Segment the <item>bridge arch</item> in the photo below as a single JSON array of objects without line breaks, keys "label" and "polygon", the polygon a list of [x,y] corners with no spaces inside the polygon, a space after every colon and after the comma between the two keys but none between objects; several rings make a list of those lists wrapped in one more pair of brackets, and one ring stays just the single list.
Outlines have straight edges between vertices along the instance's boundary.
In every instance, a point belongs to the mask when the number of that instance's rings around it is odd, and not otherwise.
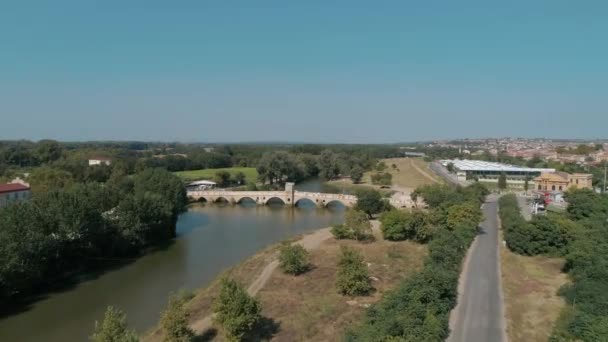
[{"label": "bridge arch", "polygon": [[285,205],[289,204],[283,198],[275,196],[272,196],[264,199],[264,204],[269,204],[270,200],[271,201],[278,203],[280,202],[281,203],[284,205]]},{"label": "bridge arch", "polygon": [[318,206],[318,203],[314,200],[310,198],[304,197],[299,199],[294,202],[294,206],[298,207],[299,206],[305,207],[312,206]]},{"label": "bridge arch", "polygon": [[345,208],[349,205],[343,201],[338,199],[331,199],[333,200],[324,201],[324,207],[334,206],[337,204],[342,207],[346,207]]},{"label": "bridge arch", "polygon": [[212,202],[215,203],[225,203],[229,204],[231,203],[230,199],[223,196],[219,196],[219,197],[214,198]]},{"label": "bridge arch", "polygon": [[251,197],[252,196],[242,196],[244,197],[237,198],[235,201],[235,203],[240,204],[244,202],[246,202],[257,203],[256,199]]}]

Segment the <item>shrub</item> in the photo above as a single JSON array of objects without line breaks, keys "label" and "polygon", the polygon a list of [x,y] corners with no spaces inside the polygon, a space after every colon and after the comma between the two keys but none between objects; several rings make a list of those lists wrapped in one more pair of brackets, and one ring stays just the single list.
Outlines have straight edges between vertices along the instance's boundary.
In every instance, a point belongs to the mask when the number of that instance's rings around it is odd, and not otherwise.
[{"label": "shrub", "polygon": [[170,296],[167,308],[161,313],[161,323],[163,330],[163,341],[170,342],[185,342],[189,341],[193,338],[194,334],[188,325],[189,312],[186,310],[185,305],[191,297],[184,293],[179,293]]},{"label": "shrub", "polygon": [[541,254],[553,256],[562,256],[568,253],[569,246],[574,240],[581,229],[577,224],[569,220],[558,215],[536,216],[529,222],[525,221],[521,214],[515,195],[510,194],[504,196],[499,200],[501,221],[507,245],[511,250],[519,254],[528,255],[537,255]]},{"label": "shrub", "polygon": [[309,267],[308,257],[309,255],[305,248],[298,244],[293,244],[286,243],[281,247],[280,251],[279,260],[280,266],[283,271],[288,274],[297,275],[303,273],[307,271]]},{"label": "shrub", "polygon": [[435,228],[429,221],[428,214],[420,210],[415,209],[411,211],[404,211],[394,209],[383,214],[380,220],[382,224],[381,228],[385,239],[395,241],[410,239],[423,243],[429,241],[433,234],[434,234]]},{"label": "shrub", "polygon": [[91,338],[92,341],[97,342],[135,342],[139,340],[137,335],[133,330],[129,330],[127,326],[126,314],[120,310],[110,306],[106,310],[103,321],[101,323],[95,322],[95,330]]},{"label": "shrub", "polygon": [[352,233],[352,231],[343,224],[339,224],[332,226],[331,231],[332,235],[337,239],[351,239],[353,238]]},{"label": "shrub", "polygon": [[345,215],[345,226],[352,231],[352,237],[356,240],[360,241],[365,240],[372,238],[372,233],[371,224],[365,213],[361,211],[355,210],[348,210]]},{"label": "shrub", "polygon": [[221,282],[221,288],[220,293],[214,304],[215,322],[221,325],[222,329],[229,340],[241,340],[243,336],[251,331],[260,320],[260,316],[261,308],[259,302],[248,294],[242,285],[232,279],[224,278]]},{"label": "shrub", "polygon": [[389,173],[375,173],[371,175],[371,178],[372,184],[377,185],[391,185],[392,183],[392,175]]},{"label": "shrub", "polygon": [[344,295],[355,296],[366,295],[370,292],[372,288],[367,267],[364,262],[363,256],[360,253],[353,249],[345,246],[341,246],[341,255],[338,265],[336,285],[338,292]]}]

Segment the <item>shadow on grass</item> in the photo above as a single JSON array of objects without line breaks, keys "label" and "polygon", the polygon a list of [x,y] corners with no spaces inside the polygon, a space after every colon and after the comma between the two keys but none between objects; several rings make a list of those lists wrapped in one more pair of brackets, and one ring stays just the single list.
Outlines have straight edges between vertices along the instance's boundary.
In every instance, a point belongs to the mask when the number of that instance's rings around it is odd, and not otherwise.
[{"label": "shadow on grass", "polygon": [[[255,342],[253,341],[266,341],[272,339],[276,333],[280,330],[280,324],[271,318],[265,317],[261,317],[259,321],[256,325],[253,330],[244,336],[241,341]],[[206,342],[213,341],[217,336],[219,332],[216,328],[210,328],[202,334],[195,337],[192,341],[197,342]]]}]

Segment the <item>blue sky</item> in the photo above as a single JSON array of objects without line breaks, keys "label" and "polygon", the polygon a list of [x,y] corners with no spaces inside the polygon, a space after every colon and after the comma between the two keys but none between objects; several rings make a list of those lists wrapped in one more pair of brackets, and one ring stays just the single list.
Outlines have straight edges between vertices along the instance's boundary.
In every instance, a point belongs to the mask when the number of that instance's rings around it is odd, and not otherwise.
[{"label": "blue sky", "polygon": [[119,140],[154,140],[220,142],[259,141],[338,142],[376,143],[461,137],[532,136],[575,138],[608,138],[608,2],[604,1],[242,1],[86,1],[0,1],[0,139]]}]

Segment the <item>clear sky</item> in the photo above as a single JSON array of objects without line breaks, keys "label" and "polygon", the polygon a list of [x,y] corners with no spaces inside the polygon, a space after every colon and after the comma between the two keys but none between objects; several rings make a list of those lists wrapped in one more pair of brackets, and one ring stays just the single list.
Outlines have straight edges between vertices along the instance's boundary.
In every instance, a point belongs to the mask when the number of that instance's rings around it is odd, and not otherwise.
[{"label": "clear sky", "polygon": [[39,0],[0,1],[0,139],[119,140],[155,140],[217,142],[260,141],[335,142],[377,143],[461,137],[532,136],[575,138],[608,138],[608,1],[513,0],[507,1],[326,1],[273,1]]}]

